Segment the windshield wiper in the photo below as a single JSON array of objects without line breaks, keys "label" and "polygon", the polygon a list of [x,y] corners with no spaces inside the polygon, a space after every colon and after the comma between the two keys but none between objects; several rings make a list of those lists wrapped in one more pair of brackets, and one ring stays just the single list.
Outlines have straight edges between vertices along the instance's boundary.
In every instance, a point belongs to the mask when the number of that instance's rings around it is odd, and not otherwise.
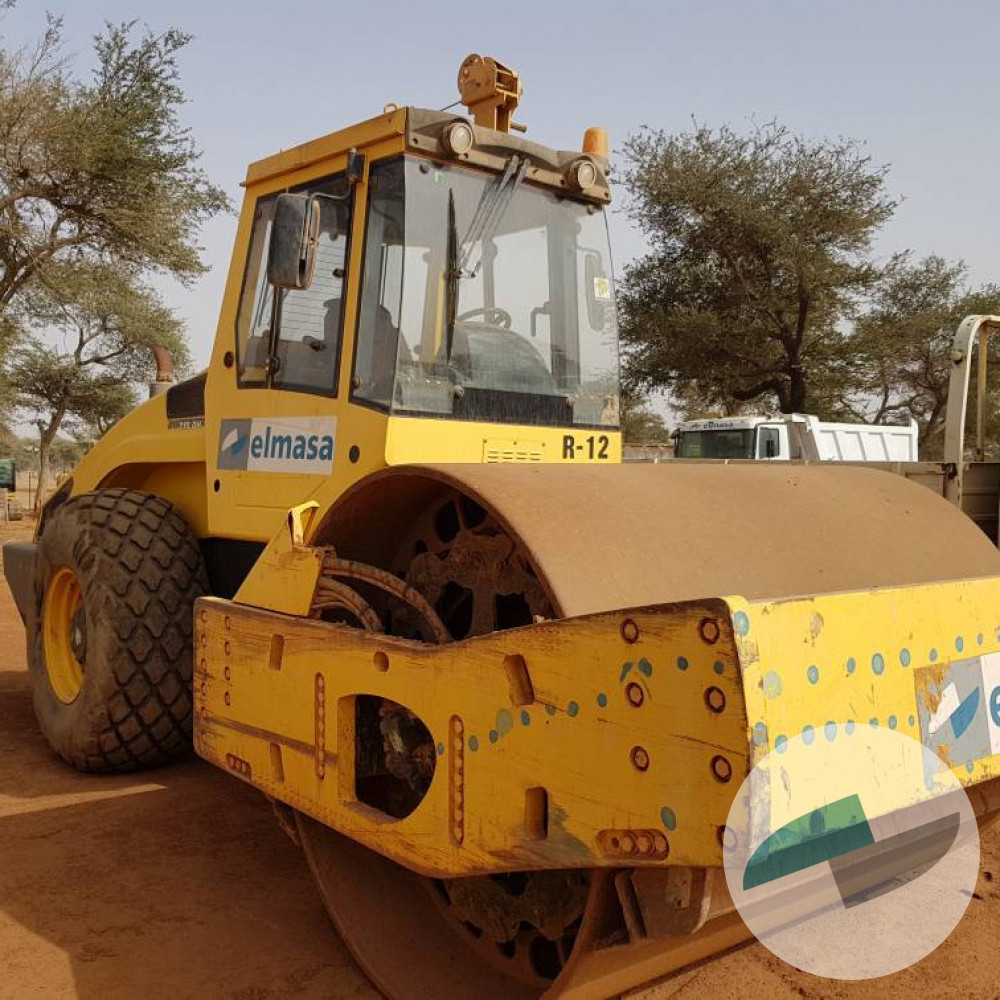
[{"label": "windshield wiper", "polygon": [[460,276],[457,260],[458,254],[458,239],[457,235],[454,193],[449,188],[448,197],[447,230],[445,300],[445,311],[446,331],[445,345],[447,362],[451,359],[455,322],[457,313],[458,283]]},{"label": "windshield wiper", "polygon": [[483,264],[484,254],[472,270],[467,268],[476,244],[484,245],[492,237],[526,175],[529,164],[529,160],[512,153],[500,177],[483,192],[465,237],[459,242],[457,234],[453,191],[449,190],[446,275],[446,358],[450,361],[451,357],[458,296],[458,283],[461,278],[475,278]]},{"label": "windshield wiper", "polygon": [[483,194],[466,234],[462,241],[462,247],[466,248],[458,265],[459,277],[476,277],[482,264],[482,256],[474,269],[468,270],[469,260],[477,243],[485,244],[495,233],[514,196],[524,179],[529,165],[528,161],[513,153],[508,160],[503,173]]}]

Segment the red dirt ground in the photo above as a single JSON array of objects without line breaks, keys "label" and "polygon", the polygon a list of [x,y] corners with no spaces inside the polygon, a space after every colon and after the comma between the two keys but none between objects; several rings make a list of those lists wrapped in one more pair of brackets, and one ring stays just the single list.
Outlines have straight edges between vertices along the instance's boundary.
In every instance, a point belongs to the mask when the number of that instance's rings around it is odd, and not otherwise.
[{"label": "red dirt ground", "polygon": [[[42,997],[58,1000],[185,1000],[277,1000],[290,997],[378,1000],[327,920],[301,855],[279,828],[266,801],[253,790],[197,760],[138,776],[102,778],[74,774],[53,756],[36,728],[25,666],[22,626],[5,583],[0,580],[0,1000]],[[643,1000],[731,1000],[795,997],[870,1000],[877,998],[1000,996],[1000,878],[1000,831],[985,835],[979,889],[959,927],[935,953],[913,968],[882,980],[856,984],[823,980],[798,972],[755,943],[642,992]],[[0,542],[30,532],[28,523],[0,527]]]}]

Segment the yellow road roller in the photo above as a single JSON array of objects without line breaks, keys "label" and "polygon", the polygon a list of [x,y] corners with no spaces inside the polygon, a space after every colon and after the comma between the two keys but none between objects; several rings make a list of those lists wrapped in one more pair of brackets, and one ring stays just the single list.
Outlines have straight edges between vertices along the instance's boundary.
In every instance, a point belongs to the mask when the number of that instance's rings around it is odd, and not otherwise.
[{"label": "yellow road roller", "polygon": [[[864,719],[920,738],[951,662],[1000,652],[1000,553],[959,509],[903,477],[861,467],[620,463],[617,321],[605,213],[610,197],[605,133],[588,128],[578,151],[554,151],[526,138],[513,117],[522,92],[517,73],[493,59],[470,55],[457,80],[467,114],[389,106],[377,117],[251,164],[208,371],[155,396],[111,429],[43,508],[34,541],[4,547],[4,567],[25,621],[37,719],[54,750],[80,771],[117,772],[162,764],[189,750],[272,798],[280,821],[302,848],[335,925],[376,986],[390,999],[608,997],[735,945],[747,936],[722,877],[726,816],[743,778],[771,748],[803,731]],[[981,741],[940,747],[982,816],[998,810],[1000,727],[987,716]]]}]

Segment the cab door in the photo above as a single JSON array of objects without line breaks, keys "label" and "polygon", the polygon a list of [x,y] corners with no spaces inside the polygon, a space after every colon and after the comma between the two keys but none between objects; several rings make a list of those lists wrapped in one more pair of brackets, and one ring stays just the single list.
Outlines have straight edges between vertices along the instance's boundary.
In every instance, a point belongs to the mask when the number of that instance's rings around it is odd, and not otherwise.
[{"label": "cab door", "polygon": [[[245,263],[235,303],[228,291],[217,341],[228,341],[230,347],[210,371],[206,413],[209,527],[213,534],[259,540],[270,538],[291,506],[303,502],[319,484],[348,464],[347,448],[339,432],[343,403],[339,388],[348,320],[354,307],[349,276],[356,264],[353,246],[355,211],[360,185],[350,185],[343,170],[290,189],[317,196],[320,212],[315,274],[307,289],[276,289],[267,281],[267,255],[277,198],[283,188],[249,200],[240,224]],[[227,315],[231,332],[226,336]]]},{"label": "cab door", "polygon": [[780,460],[787,459],[787,446],[783,451],[782,442],[781,427],[774,425],[760,425],[757,429],[757,439],[756,458],[764,460]]}]

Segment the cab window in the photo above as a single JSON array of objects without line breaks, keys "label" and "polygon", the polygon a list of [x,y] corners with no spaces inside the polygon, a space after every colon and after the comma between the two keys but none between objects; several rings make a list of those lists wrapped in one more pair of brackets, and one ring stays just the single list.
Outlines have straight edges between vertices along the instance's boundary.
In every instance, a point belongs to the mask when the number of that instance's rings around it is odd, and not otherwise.
[{"label": "cab window", "polygon": [[547,426],[615,427],[618,423],[618,375],[617,330],[605,216],[598,207],[520,181],[527,164],[513,155],[504,172],[495,174],[413,158],[397,158],[374,163],[370,171],[366,242],[351,399],[392,413]]},{"label": "cab window", "polygon": [[[351,213],[351,193],[343,172],[295,190],[320,195],[321,225],[315,276],[308,290],[274,290],[266,280],[266,257],[276,196],[272,195],[258,200],[237,320],[238,380],[240,387],[267,386],[336,396],[341,347]],[[266,364],[273,341],[275,359],[269,372]]]}]

